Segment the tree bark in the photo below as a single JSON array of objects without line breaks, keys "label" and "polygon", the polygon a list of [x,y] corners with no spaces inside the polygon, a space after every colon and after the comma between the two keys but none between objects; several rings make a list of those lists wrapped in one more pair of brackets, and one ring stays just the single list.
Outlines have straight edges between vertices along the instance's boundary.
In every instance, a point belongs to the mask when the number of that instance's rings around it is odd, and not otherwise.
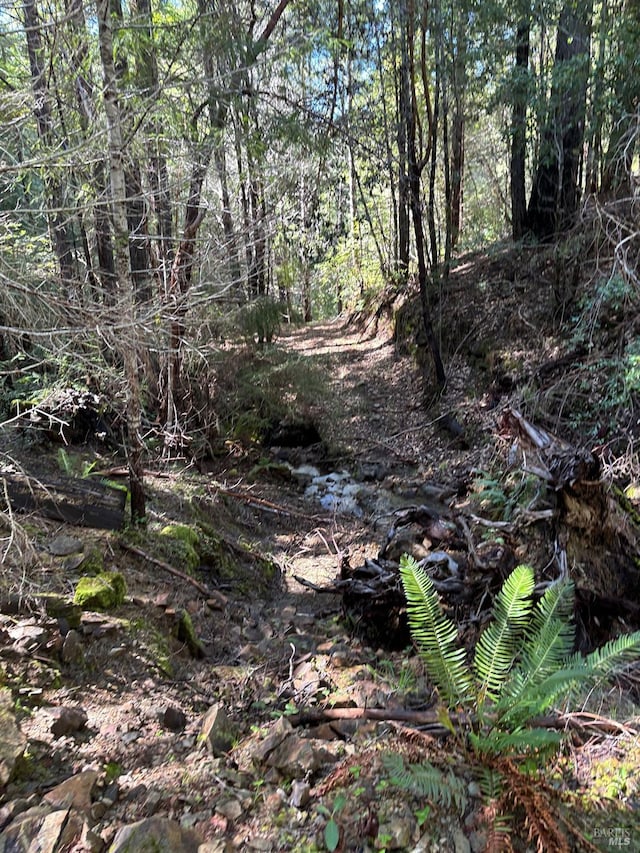
[{"label": "tree bark", "polygon": [[[412,2],[409,2],[406,16],[408,60],[406,66],[409,78],[408,83],[410,98],[405,116],[399,118],[405,121],[406,129],[408,164],[408,177],[410,192],[410,204],[414,229],[415,246],[418,264],[418,274],[422,317],[424,330],[433,361],[437,384],[442,389],[446,383],[446,376],[439,348],[433,327],[428,291],[428,276],[424,236],[423,205],[421,178],[426,159],[418,160],[417,145],[417,98],[415,84],[415,67],[413,53],[414,31]],[[431,134],[429,143],[432,151],[435,146]],[[434,128],[432,120],[430,131]]]},{"label": "tree bark", "polygon": [[[35,101],[34,110],[37,122],[38,134],[46,152],[53,150],[55,144],[50,97],[46,75],[46,66],[41,34],[41,25],[35,0],[27,0],[23,4],[28,56],[30,65],[32,89]],[[49,228],[53,247],[58,263],[61,280],[64,286],[72,288],[78,280],[78,273],[68,215],[64,211],[64,195],[61,183],[53,168],[45,163],[44,174],[44,181],[47,200]]]},{"label": "tree bark", "polygon": [[528,78],[530,39],[530,12],[527,8],[517,24],[516,39],[516,57],[515,78],[513,84],[512,128],[510,174],[512,236],[515,241],[522,239],[527,229],[527,212],[525,179],[526,171],[526,148],[527,134],[526,129],[528,98]]},{"label": "tree bark", "polygon": [[127,331],[120,336],[127,389],[127,444],[132,523],[141,523],[145,518],[145,499],[142,458],[143,448],[140,434],[141,424],[141,408],[137,358],[135,303],[135,294],[129,249],[129,235],[127,217],[126,186],[121,118],[117,89],[117,79],[114,59],[110,1],[106,0],[97,0],[99,42],[104,84],[103,96],[107,126],[109,152],[110,196],[115,248],[115,265],[118,296],[123,318],[128,326]]},{"label": "tree bark", "polygon": [[578,173],[584,137],[587,83],[589,68],[590,35],[592,0],[578,0],[578,2],[568,2],[562,9],[559,22],[554,68],[554,84],[552,88],[547,124],[544,130],[537,169],[534,179],[527,217],[529,227],[538,239],[547,239],[571,226],[577,212],[580,196]]}]

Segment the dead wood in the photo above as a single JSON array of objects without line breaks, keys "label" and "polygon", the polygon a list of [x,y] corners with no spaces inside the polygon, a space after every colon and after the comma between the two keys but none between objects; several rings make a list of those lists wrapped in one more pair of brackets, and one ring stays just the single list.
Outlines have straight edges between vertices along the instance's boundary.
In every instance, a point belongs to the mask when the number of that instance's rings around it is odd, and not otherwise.
[{"label": "dead wood", "polygon": [[42,481],[21,473],[2,473],[11,507],[16,512],[35,512],[47,518],[75,525],[99,529],[116,530],[122,529],[124,522],[124,511],[126,500],[126,491],[112,487],[94,478],[81,479],[77,478],[70,478]]}]

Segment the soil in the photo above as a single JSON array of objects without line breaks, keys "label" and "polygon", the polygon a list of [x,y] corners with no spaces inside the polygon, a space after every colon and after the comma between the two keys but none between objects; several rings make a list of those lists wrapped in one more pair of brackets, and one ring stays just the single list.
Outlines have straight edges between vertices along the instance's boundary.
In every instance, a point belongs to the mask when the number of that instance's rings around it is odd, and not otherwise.
[{"label": "soil", "polygon": [[[6,517],[4,597],[20,592],[18,611],[0,616],[0,681],[11,689],[16,717],[28,745],[1,797],[0,826],[9,832],[13,822],[63,781],[88,769],[96,771],[82,815],[84,839],[50,849],[100,850],[113,843],[118,830],[144,818],[170,818],[195,831],[207,850],[405,850],[478,851],[491,846],[485,806],[456,746],[393,715],[430,708],[435,698],[411,646],[393,651],[383,639],[372,645],[344,615],[339,594],[314,592],[308,584],[329,588],[347,562],[354,567],[377,557],[396,509],[428,501],[443,517],[470,499],[483,472],[506,468],[509,445],[498,429],[502,408],[521,404],[538,369],[572,350],[560,338],[554,279],[544,280],[545,259],[526,264],[512,254],[469,258],[452,277],[450,299],[440,307],[450,343],[444,352],[451,379],[443,396],[429,386],[429,370],[419,360],[408,308],[403,331],[384,316],[318,323],[288,333],[276,344],[312,362],[325,380],[325,392],[305,407],[301,420],[315,427],[322,443],[286,447],[286,423],[279,425],[281,443],[247,453],[234,444],[203,469],[174,465],[147,472],[148,530],[108,533],[31,516]],[[616,732],[574,743],[572,760],[557,760],[536,794],[565,818],[560,830],[569,849],[580,849],[578,837],[604,850],[612,837],[637,850],[640,838],[630,817],[639,787],[635,730],[630,723]],[[128,587],[125,602],[107,612],[83,614],[75,651],[62,645],[72,627],[66,617],[45,614],[38,596],[43,590],[69,595],[95,553],[102,555],[105,569],[122,573]],[[383,753],[396,752],[413,761],[459,762],[466,804],[447,808],[391,784]],[[315,466],[319,474],[346,471],[368,494],[358,516],[305,497],[305,466]],[[346,708],[379,709],[382,719],[341,719],[298,725],[300,711]],[[612,689],[601,710],[627,720],[638,715],[630,683]],[[160,532],[179,523],[198,532],[199,569],[192,573],[184,543]],[[27,450],[23,441],[6,455],[46,480],[47,467],[41,453]],[[60,736],[51,730],[60,708],[82,708],[87,720]],[[218,743],[209,744],[202,719],[216,706],[229,718]],[[543,404],[560,392],[547,374],[542,403],[534,410],[548,426],[568,426],[566,409],[550,425]],[[548,557],[550,545],[532,532],[528,540],[531,562]],[[287,719],[294,721],[276,752],[262,746]],[[53,554],[62,535],[78,540],[71,553]],[[515,848],[526,849],[527,827],[512,826]],[[96,471],[114,471],[109,457],[94,457]],[[67,448],[69,457],[89,458],[89,447]],[[568,820],[569,806],[582,792],[579,815]],[[602,780],[603,761],[610,764],[608,783]]]}]

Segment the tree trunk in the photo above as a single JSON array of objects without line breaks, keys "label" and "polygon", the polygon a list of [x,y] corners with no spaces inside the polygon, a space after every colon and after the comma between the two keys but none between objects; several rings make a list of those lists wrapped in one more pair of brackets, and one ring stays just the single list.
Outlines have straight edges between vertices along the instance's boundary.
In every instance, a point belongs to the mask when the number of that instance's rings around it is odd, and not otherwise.
[{"label": "tree trunk", "polygon": [[[55,143],[49,90],[47,85],[46,66],[41,34],[41,26],[35,0],[27,0],[23,3],[28,56],[30,65],[32,89],[35,101],[34,110],[37,122],[38,134],[46,153],[54,149]],[[73,288],[78,279],[77,265],[69,223],[64,208],[64,193],[59,179],[52,168],[45,164],[44,171],[44,182],[47,201],[48,219],[52,245],[58,262],[61,280],[66,287]]]},{"label": "tree trunk", "polygon": [[145,520],[145,498],[142,460],[143,446],[140,435],[141,423],[141,408],[137,358],[135,303],[135,295],[129,248],[123,142],[120,109],[117,96],[117,81],[113,50],[112,19],[109,0],[97,0],[99,42],[104,84],[103,95],[108,134],[111,213],[115,240],[115,269],[121,315],[129,328],[120,336],[127,389],[127,443],[132,523],[139,523]]},{"label": "tree trunk", "polygon": [[405,118],[411,108],[410,103],[411,98],[409,80],[406,23],[402,15],[400,23],[400,76],[398,85],[397,106],[399,120],[397,122],[398,168],[398,200],[396,229],[397,239],[396,259],[398,272],[406,277],[409,267],[410,225],[410,185],[408,173],[407,126]]},{"label": "tree trunk", "polygon": [[625,0],[622,11],[623,17],[619,41],[617,45],[620,65],[623,70],[617,77],[615,84],[616,111],[611,115],[612,127],[605,159],[601,190],[606,193],[621,194],[632,192],[630,180],[635,151],[638,143],[640,119],[640,107],[638,101],[638,85],[637,74],[632,70],[637,67],[638,41],[640,30],[640,0]]},{"label": "tree trunk", "polygon": [[526,152],[527,132],[526,128],[528,100],[528,80],[530,37],[530,14],[527,1],[527,9],[517,25],[516,40],[516,64],[513,88],[512,127],[510,174],[512,233],[514,241],[518,241],[525,235],[527,228],[527,213],[525,180],[526,170]]},{"label": "tree trunk", "polygon": [[[408,177],[410,192],[410,202],[414,231],[415,245],[418,264],[418,273],[422,318],[425,335],[432,356],[437,384],[442,389],[446,382],[446,376],[439,348],[433,327],[428,292],[428,275],[424,237],[423,204],[421,181],[422,170],[427,161],[423,158],[419,161],[417,151],[417,100],[415,84],[415,70],[413,50],[414,32],[412,3],[409,2],[406,16],[408,57],[406,65],[410,98],[405,115],[398,118],[405,122],[406,130],[408,165]],[[434,147],[432,134],[429,144]]]},{"label": "tree trunk", "polygon": [[554,68],[554,79],[546,126],[543,133],[538,163],[528,210],[528,225],[537,238],[546,239],[571,226],[577,213],[580,195],[578,183],[578,173],[583,144],[590,45],[591,0],[581,0],[576,3],[567,3],[562,10],[559,22]]}]

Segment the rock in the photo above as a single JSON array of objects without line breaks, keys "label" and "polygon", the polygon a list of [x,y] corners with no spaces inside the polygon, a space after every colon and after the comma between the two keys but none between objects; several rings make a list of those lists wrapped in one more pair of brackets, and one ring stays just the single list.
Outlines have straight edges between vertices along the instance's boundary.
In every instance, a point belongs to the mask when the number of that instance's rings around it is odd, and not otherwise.
[{"label": "rock", "polygon": [[224,839],[218,839],[201,844],[198,849],[198,853],[231,853],[237,849]]},{"label": "rock", "polygon": [[221,814],[230,821],[236,821],[243,813],[243,807],[239,799],[233,798],[217,804],[215,808],[216,813]]},{"label": "rock", "polygon": [[151,817],[119,829],[109,849],[109,853],[197,853],[202,841],[194,830],[182,828],[177,821],[159,817]]},{"label": "rock", "polygon": [[453,833],[453,840],[455,853],[471,853],[471,846],[469,840],[461,828],[456,828]]},{"label": "rock", "polygon": [[121,605],[124,601],[126,594],[126,583],[122,574],[118,572],[103,572],[95,577],[89,576],[83,576],[77,584],[74,596],[74,602],[86,610],[107,610]]},{"label": "rock", "polygon": [[67,632],[62,647],[62,658],[63,662],[71,664],[82,664],[84,661],[84,648],[81,636],[78,631],[72,629]]},{"label": "rock", "polygon": [[8,783],[16,763],[23,753],[27,743],[26,737],[22,733],[13,714],[13,701],[11,691],[3,687],[0,691],[0,790]]},{"label": "rock", "polygon": [[273,725],[270,732],[263,740],[256,744],[251,751],[251,759],[256,764],[261,764],[273,750],[277,747],[293,732],[293,728],[290,722],[283,716],[278,719]]},{"label": "rock", "polygon": [[45,547],[49,553],[55,556],[67,556],[75,553],[82,552],[84,546],[82,541],[70,536],[64,535],[60,535],[47,543]]},{"label": "rock", "polygon": [[163,727],[172,731],[182,731],[185,727],[188,719],[182,710],[173,706],[167,706],[164,711],[160,713],[160,722]]},{"label": "rock", "polygon": [[80,624],[82,609],[67,597],[56,593],[41,593],[36,598],[37,603],[44,606],[46,612],[49,617],[64,621],[70,628],[78,628]]},{"label": "rock", "polygon": [[205,654],[204,648],[201,641],[197,637],[191,616],[186,610],[181,610],[178,619],[176,627],[176,636],[179,641],[184,643],[193,657],[197,659],[203,658]]},{"label": "rock", "polygon": [[96,833],[91,828],[86,821],[83,826],[79,841],[80,845],[79,849],[83,851],[83,853],[102,853],[106,845],[104,840]]},{"label": "rock", "polygon": [[77,811],[87,814],[90,810],[92,802],[92,792],[100,775],[96,770],[86,770],[69,778],[45,794],[44,800],[52,806],[64,808],[72,807]]},{"label": "rock", "polygon": [[292,784],[290,799],[289,798],[290,805],[298,809],[304,809],[310,800],[310,792],[311,788],[308,782],[304,781],[294,780]]},{"label": "rock", "polygon": [[69,809],[53,809],[49,806],[41,805],[30,809],[18,816],[4,831],[0,850],[21,852],[26,851],[38,851],[38,853],[54,853],[61,850],[70,848],[75,839],[79,837],[82,831],[82,825],[78,815],[73,815]]},{"label": "rock", "polygon": [[55,718],[50,729],[56,738],[71,734],[81,730],[85,727],[88,720],[86,712],[80,707],[75,707],[62,706],[54,708],[48,709],[50,714]]},{"label": "rock", "polygon": [[203,720],[200,737],[206,743],[207,747],[213,755],[218,756],[228,751],[231,747],[236,737],[237,732],[236,728],[227,716],[221,705],[213,705],[206,714]]},{"label": "rock", "polygon": [[267,765],[276,769],[289,778],[304,778],[308,773],[313,772],[323,765],[336,759],[324,747],[315,745],[313,741],[294,735],[290,735],[270,754],[267,760]]}]

